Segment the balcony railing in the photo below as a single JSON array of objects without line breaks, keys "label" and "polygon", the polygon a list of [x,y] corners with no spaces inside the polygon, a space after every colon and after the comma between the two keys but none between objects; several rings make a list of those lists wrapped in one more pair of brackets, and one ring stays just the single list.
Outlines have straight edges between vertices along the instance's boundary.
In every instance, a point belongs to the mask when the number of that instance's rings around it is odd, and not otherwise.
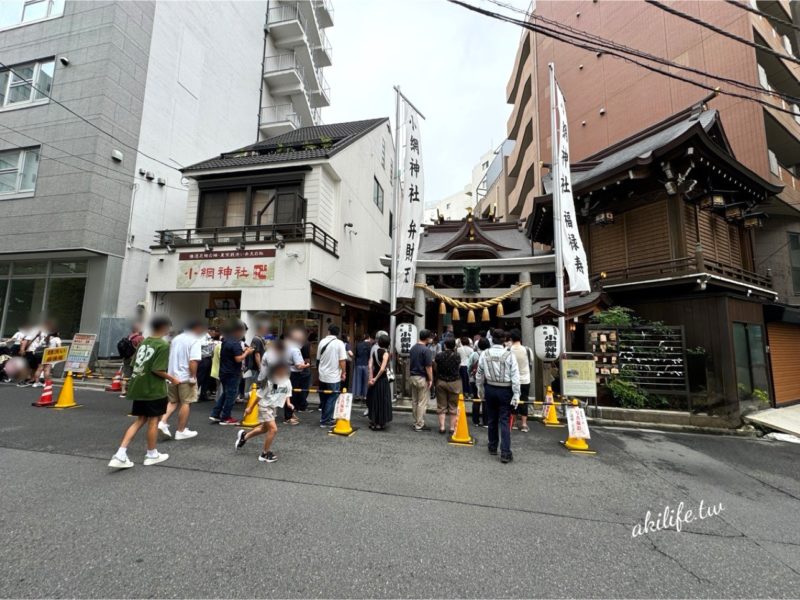
[{"label": "balcony railing", "polygon": [[[691,274],[712,274],[727,278],[746,285],[748,284],[764,288],[771,289],[772,283],[770,276],[764,276],[737,267],[733,267],[705,258],[702,252],[698,252],[693,256],[685,257],[677,259],[647,263],[606,271],[603,284],[633,283],[658,278],[658,279],[683,276]],[[599,272],[594,276],[601,277]]]},{"label": "balcony railing", "polygon": [[290,52],[273,56],[266,57],[264,61],[264,75],[289,70],[296,70],[302,82],[304,80],[304,69],[300,64],[294,52]]},{"label": "balcony railing", "polygon": [[320,45],[313,49],[317,51],[322,51],[326,53],[329,58],[332,58],[332,48],[330,43],[325,32],[323,28],[319,30],[320,41]]},{"label": "balcony railing", "polygon": [[292,104],[280,104],[282,105],[266,106],[261,108],[261,127],[269,124],[285,122],[291,123],[295,128],[300,128],[300,117],[294,112],[294,108]]},{"label": "balcony railing", "polygon": [[269,8],[267,22],[268,26],[291,21],[298,21],[305,32],[306,28],[306,21],[297,3],[292,4],[283,4]]},{"label": "balcony railing", "polygon": [[330,86],[327,81],[322,70],[317,68],[316,72],[318,89],[312,91],[313,94],[317,94],[323,96],[328,104],[330,104]]},{"label": "balcony railing", "polygon": [[251,225],[236,227],[222,227],[168,230],[160,230],[156,232],[154,248],[178,249],[184,247],[206,247],[217,248],[223,246],[291,242],[310,242],[338,258],[338,241],[315,224],[307,222],[263,225]]}]

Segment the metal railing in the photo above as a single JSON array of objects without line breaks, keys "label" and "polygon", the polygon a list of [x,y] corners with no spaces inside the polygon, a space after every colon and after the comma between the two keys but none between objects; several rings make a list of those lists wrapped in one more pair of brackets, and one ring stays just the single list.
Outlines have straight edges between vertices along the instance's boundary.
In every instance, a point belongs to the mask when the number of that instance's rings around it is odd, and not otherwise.
[{"label": "metal railing", "polygon": [[268,12],[267,25],[269,26],[285,22],[298,21],[305,32],[307,26],[305,18],[302,14],[297,2],[293,4],[284,4],[270,8]]},{"label": "metal railing", "polygon": [[295,129],[300,127],[300,118],[298,114],[294,112],[294,108],[292,104],[283,104],[279,105],[267,106],[261,108],[261,126],[273,123],[288,122],[294,125]]},{"label": "metal railing", "polygon": [[294,52],[265,57],[264,63],[264,75],[283,71],[292,70],[297,71],[301,81],[304,81],[305,76],[303,66],[299,62]]},{"label": "metal railing", "polygon": [[187,229],[161,230],[156,231],[154,248],[178,249],[184,247],[202,247],[217,248],[221,246],[292,242],[310,242],[338,258],[338,241],[314,223],[302,221],[293,223],[282,223],[263,225],[248,225],[236,227],[214,227]]},{"label": "metal railing", "polygon": [[312,49],[316,50],[323,50],[332,61],[332,47],[324,30],[325,29],[320,28],[319,30],[320,44]]},{"label": "metal railing", "polygon": [[[771,289],[772,282],[770,276],[764,276],[737,267],[733,267],[705,258],[702,252],[695,253],[695,255],[671,260],[653,262],[605,271],[604,284],[627,282],[633,283],[639,280],[645,280],[654,278],[673,277],[696,273],[709,273],[725,277],[745,284],[749,284]],[[600,278],[600,272],[593,275]]]},{"label": "metal railing", "polygon": [[311,93],[319,94],[324,96],[328,103],[330,103],[330,86],[327,81],[321,69],[317,69],[316,72],[317,80],[317,84],[318,88]]}]

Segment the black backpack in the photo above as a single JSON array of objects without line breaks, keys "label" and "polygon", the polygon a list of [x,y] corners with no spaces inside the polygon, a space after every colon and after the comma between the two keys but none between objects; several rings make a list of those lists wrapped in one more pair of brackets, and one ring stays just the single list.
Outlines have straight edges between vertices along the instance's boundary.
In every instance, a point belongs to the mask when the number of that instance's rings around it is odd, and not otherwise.
[{"label": "black backpack", "polygon": [[117,346],[117,350],[120,357],[124,359],[131,358],[136,353],[136,349],[132,341],[128,337],[124,337],[118,341]]}]

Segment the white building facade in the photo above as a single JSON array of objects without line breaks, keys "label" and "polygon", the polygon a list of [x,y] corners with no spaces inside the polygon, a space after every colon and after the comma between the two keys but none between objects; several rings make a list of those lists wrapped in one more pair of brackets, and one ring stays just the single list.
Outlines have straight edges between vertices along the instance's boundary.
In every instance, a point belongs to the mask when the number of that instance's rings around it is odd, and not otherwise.
[{"label": "white building facade", "polygon": [[478,162],[473,167],[469,183],[465,184],[462,189],[440,200],[425,211],[425,223],[435,222],[438,217],[442,217],[446,220],[463,220],[467,214],[467,210],[475,207],[478,198],[480,185],[494,157],[495,152],[490,150],[483,154]]},{"label": "white building facade", "polygon": [[251,324],[256,313],[268,313],[276,332],[296,324],[325,335],[326,324],[335,323],[353,337],[388,321],[389,280],[378,259],[391,252],[393,186],[391,164],[394,148],[388,118],[301,128],[189,167],[184,171],[191,188],[183,229],[161,231],[159,243],[152,249],[149,285],[149,311],[169,314],[177,324],[193,318],[223,319],[236,316]]}]

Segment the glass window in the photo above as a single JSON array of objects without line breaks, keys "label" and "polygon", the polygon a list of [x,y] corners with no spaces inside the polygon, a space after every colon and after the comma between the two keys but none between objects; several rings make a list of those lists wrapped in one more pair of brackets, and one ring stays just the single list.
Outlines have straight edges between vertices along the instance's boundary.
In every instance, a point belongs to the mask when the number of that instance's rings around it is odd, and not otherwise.
[{"label": "glass window", "polygon": [[[10,268],[10,263],[0,263],[0,276],[6,276],[9,274]],[[0,307],[2,306],[0,303]]]},{"label": "glass window", "polygon": [[79,331],[86,284],[86,278],[57,278],[51,279],[48,291],[47,306],[47,316],[55,321],[62,338],[71,338]]},{"label": "glass window", "polygon": [[202,228],[225,227],[233,227],[245,225],[246,201],[247,191],[242,190],[202,192],[200,220],[198,227]]},{"label": "glass window", "polygon": [[251,210],[251,215],[250,224],[255,225],[261,224],[264,225],[274,223],[274,217],[276,190],[272,189],[258,189],[253,191],[253,196]]},{"label": "glass window", "polygon": [[59,262],[53,262],[51,266],[51,272],[53,275],[64,274],[83,274],[87,272],[87,261],[61,261]]},{"label": "glass window", "polygon": [[0,27],[9,27],[20,23],[21,21],[24,4],[24,0],[5,0],[0,3]]},{"label": "glass window", "polygon": [[791,270],[794,295],[800,295],[800,234],[796,233],[789,233],[789,254]]},{"label": "glass window", "polygon": [[736,373],[737,377],[737,388],[740,401],[751,400],[754,390],[760,390],[767,393],[769,388],[764,339],[763,326],[755,324],[733,323],[733,331]]},{"label": "glass window", "polygon": [[55,66],[54,59],[46,61],[15,65],[6,70],[0,72],[0,106],[6,106],[22,104],[42,100],[48,97],[52,87]]},{"label": "glass window", "polygon": [[4,335],[8,336],[12,335],[20,328],[30,321],[40,318],[43,306],[45,283],[46,279],[10,279],[10,288]]},{"label": "glass window", "polygon": [[27,262],[14,262],[13,276],[45,274],[47,273],[47,262],[37,262],[29,261]]},{"label": "glass window", "polygon": [[48,9],[50,4],[49,0],[29,0],[24,7],[22,21],[25,22],[41,19],[47,17]]},{"label": "glass window", "polygon": [[245,225],[246,205],[246,190],[232,191],[228,193],[226,209],[225,222],[225,227],[235,227]]},{"label": "glass window", "polygon": [[37,100],[46,98],[51,93],[54,71],[54,62],[40,63],[36,81],[36,89],[34,92],[34,99]]},{"label": "glass window", "polygon": [[382,188],[377,179],[378,178],[374,178],[373,200],[375,204],[381,212],[383,212],[384,204],[384,193]]},{"label": "glass window", "polygon": [[385,141],[383,138],[381,141],[381,165],[384,169],[385,168],[385,164],[386,146]]},{"label": "glass window", "polygon": [[0,194],[10,194],[22,191],[34,191],[38,171],[39,155],[39,149],[26,149],[0,152]]}]

